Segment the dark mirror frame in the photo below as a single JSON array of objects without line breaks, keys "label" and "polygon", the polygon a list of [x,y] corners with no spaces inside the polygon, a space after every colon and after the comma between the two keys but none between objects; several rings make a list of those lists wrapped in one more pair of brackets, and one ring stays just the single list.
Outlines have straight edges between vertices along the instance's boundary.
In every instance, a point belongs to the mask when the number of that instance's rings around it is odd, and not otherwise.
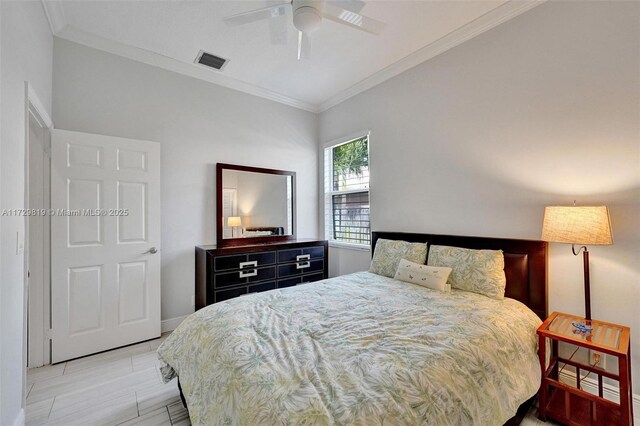
[{"label": "dark mirror frame", "polygon": [[[261,244],[295,240],[296,238],[296,172],[279,170],[221,163],[217,163],[216,168],[216,233],[217,247],[241,246],[246,245]],[[292,227],[290,235],[243,238],[231,238],[223,239],[223,223],[222,200],[223,189],[222,178],[223,170],[232,170],[259,173],[290,176],[292,183]]]}]

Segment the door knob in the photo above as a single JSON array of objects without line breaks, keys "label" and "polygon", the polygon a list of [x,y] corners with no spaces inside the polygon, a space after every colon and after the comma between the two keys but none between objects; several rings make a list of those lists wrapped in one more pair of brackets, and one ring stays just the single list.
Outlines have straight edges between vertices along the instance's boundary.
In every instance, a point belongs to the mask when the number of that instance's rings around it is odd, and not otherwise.
[{"label": "door knob", "polygon": [[144,253],[142,254],[156,254],[158,251],[156,247],[152,247]]}]

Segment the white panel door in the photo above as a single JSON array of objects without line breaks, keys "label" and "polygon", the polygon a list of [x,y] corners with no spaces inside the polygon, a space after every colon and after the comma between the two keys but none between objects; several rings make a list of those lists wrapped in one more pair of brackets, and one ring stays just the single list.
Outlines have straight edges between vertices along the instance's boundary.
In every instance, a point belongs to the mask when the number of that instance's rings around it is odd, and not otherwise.
[{"label": "white panel door", "polygon": [[157,337],[161,334],[160,313],[160,148],[158,143],[59,130],[52,130],[51,201],[52,290],[51,295],[52,335],[52,362],[58,362]]}]

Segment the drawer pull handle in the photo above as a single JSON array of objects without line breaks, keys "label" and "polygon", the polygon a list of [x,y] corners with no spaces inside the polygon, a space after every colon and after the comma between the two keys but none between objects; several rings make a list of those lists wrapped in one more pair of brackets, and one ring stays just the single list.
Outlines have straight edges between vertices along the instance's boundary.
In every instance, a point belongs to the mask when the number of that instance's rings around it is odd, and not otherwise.
[{"label": "drawer pull handle", "polygon": [[310,258],[310,254],[306,254],[304,255],[300,255],[296,256],[296,261],[307,260],[311,259]]},{"label": "drawer pull handle", "polygon": [[254,270],[245,270],[239,271],[239,277],[242,278],[257,276],[258,272],[256,269],[252,269]]},{"label": "drawer pull handle", "polygon": [[256,267],[257,265],[257,261],[249,261],[247,262],[240,262],[239,265],[239,269],[243,269],[247,267]]},{"label": "drawer pull handle", "polygon": [[307,262],[297,263],[296,265],[296,269],[304,269],[310,267],[310,263],[308,260]]}]

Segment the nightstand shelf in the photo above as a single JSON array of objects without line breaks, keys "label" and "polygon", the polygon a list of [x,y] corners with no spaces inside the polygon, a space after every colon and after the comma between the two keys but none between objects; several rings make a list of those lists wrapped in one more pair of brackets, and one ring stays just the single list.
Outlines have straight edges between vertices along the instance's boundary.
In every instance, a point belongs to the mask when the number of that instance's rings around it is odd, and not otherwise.
[{"label": "nightstand shelf", "polygon": [[[542,383],[539,394],[539,418],[544,421],[548,417],[563,423],[573,425],[633,425],[629,335],[630,328],[600,321],[591,321],[592,329],[591,333],[575,333],[571,322],[583,322],[583,318],[567,314],[554,312],[538,329],[540,362],[542,373]],[[561,357],[558,350],[558,342],[563,342],[616,357],[618,361],[618,374],[597,367]],[[603,398],[603,381],[604,377],[615,380],[619,383],[620,397],[620,404]],[[598,394],[594,395],[580,389],[582,371],[586,371],[597,379]],[[576,388],[561,382],[559,376],[560,364],[572,366],[576,371]],[[546,361],[547,339],[551,340],[551,356],[548,366]]]}]

